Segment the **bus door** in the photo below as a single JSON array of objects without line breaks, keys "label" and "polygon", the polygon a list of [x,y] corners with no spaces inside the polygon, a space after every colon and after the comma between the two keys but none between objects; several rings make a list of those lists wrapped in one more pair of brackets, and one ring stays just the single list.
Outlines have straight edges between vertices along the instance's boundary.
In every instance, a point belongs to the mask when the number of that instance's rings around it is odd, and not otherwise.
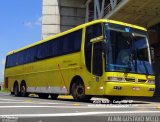
[{"label": "bus door", "polygon": [[103,64],[102,57],[102,42],[98,42],[96,43],[92,43],[92,66],[91,64],[92,70],[92,74],[96,76],[102,76],[103,72],[103,67],[102,69]]},{"label": "bus door", "polygon": [[93,87],[93,92],[91,93],[95,94],[100,93],[95,89],[98,89],[100,85],[100,79],[102,75],[103,71],[102,68],[103,70],[102,63],[103,65],[102,56],[102,42],[98,41],[100,42],[91,42],[92,39],[102,36],[102,25],[101,23],[97,23],[99,24],[92,25],[86,28],[85,39],[85,59],[86,67],[89,73],[90,72],[92,74],[90,78],[89,80],[88,78],[88,82],[90,85],[92,89]]}]

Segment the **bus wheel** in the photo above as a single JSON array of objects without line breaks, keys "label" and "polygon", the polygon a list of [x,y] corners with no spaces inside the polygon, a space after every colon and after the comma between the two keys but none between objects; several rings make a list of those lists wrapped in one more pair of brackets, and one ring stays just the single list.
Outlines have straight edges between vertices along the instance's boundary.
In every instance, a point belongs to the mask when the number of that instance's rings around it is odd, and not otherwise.
[{"label": "bus wheel", "polygon": [[38,94],[39,98],[46,99],[48,98],[49,94],[41,93]]},{"label": "bus wheel", "polygon": [[30,94],[27,93],[26,83],[24,82],[23,81],[20,87],[20,93],[22,97],[26,97]]},{"label": "bus wheel", "polygon": [[83,82],[79,79],[80,80],[78,80],[72,84],[71,89],[71,93],[74,99],[74,100],[79,101],[89,101],[91,97],[85,96],[85,87]]},{"label": "bus wheel", "polygon": [[10,92],[12,96],[13,94],[14,96],[14,92]]},{"label": "bus wheel", "polygon": [[59,94],[51,94],[50,97],[51,95],[51,99],[57,99],[58,95]]},{"label": "bus wheel", "polygon": [[17,82],[14,86],[14,95],[18,97],[19,96],[20,96],[18,84]]}]

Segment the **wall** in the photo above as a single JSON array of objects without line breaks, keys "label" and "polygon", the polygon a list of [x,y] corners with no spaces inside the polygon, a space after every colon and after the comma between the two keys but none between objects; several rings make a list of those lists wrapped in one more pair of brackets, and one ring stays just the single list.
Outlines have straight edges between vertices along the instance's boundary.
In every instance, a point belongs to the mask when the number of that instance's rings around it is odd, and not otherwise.
[{"label": "wall", "polygon": [[46,38],[47,37],[58,33],[69,29],[81,24],[85,22],[85,0],[43,0],[42,24],[42,38]]}]

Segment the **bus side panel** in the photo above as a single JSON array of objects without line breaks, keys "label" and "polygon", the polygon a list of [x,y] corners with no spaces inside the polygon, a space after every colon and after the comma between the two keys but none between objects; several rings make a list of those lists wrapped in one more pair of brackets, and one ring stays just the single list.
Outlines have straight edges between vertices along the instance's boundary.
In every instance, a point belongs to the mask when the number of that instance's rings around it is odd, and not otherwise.
[{"label": "bus side panel", "polygon": [[28,92],[37,93],[41,92],[44,93],[57,93],[68,94],[69,90],[70,83],[72,78],[76,75],[75,70],[75,69],[80,68],[80,52],[76,52],[78,53],[74,53],[66,55],[53,58],[47,59],[41,61],[28,64],[15,67],[6,69],[5,72],[5,77],[8,77],[9,81],[9,88],[10,90],[13,86],[15,81],[18,81],[20,87],[21,81],[23,81],[23,79],[26,83]]}]

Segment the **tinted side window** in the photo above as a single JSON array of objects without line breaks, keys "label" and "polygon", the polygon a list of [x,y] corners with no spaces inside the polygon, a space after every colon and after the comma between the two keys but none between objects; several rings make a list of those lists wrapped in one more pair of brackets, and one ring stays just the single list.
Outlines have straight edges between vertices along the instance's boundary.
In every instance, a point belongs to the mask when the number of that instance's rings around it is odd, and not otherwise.
[{"label": "tinted side window", "polygon": [[92,46],[91,45],[90,40],[97,37],[102,35],[102,24],[100,23],[101,24],[97,24],[87,27],[86,30],[86,35],[85,48]]},{"label": "tinted side window", "polygon": [[71,51],[79,51],[81,47],[82,34],[82,30],[79,30],[69,35],[70,40],[73,39],[71,43],[71,40],[69,43],[69,47]]},{"label": "tinted side window", "polygon": [[33,48],[30,48],[26,50],[25,49],[25,54],[27,54],[23,56],[25,56],[24,59],[25,57],[25,61],[24,64],[26,62],[27,63],[35,61],[35,59],[36,47],[31,47]]},{"label": "tinted side window", "polygon": [[60,38],[55,38],[57,39],[52,39],[54,40],[50,41],[51,48],[51,52],[53,57],[61,54],[61,51],[60,46],[61,48],[60,42]]},{"label": "tinted side window", "polygon": [[77,30],[79,31],[76,31],[67,35],[64,36],[60,38],[60,42],[62,53],[62,54],[71,53],[73,52],[80,51],[81,46],[82,34],[82,30]]},{"label": "tinted side window", "polygon": [[24,56],[24,51],[17,53],[18,54],[18,58],[17,59],[18,65],[19,65],[24,63],[24,58],[23,54]]},{"label": "tinted side window", "polygon": [[6,59],[6,67],[10,67],[11,65],[11,61],[10,56],[7,56]]},{"label": "tinted side window", "polygon": [[38,50],[37,57],[38,59],[42,59],[46,58],[48,54],[47,55],[48,49],[48,44],[47,43],[43,43],[43,44],[38,45]]},{"label": "tinted side window", "polygon": [[63,36],[49,41],[33,47],[29,48],[17,53],[7,56],[6,67],[10,67],[19,65],[29,63],[36,61],[43,60],[41,59],[46,59],[52,57],[59,56],[64,54],[73,53],[77,51],[80,51],[81,47],[82,34],[82,30],[78,30],[78,31],[73,32],[69,34]]},{"label": "tinted side window", "polygon": [[61,55],[70,53],[74,52],[79,51],[81,47],[82,31],[83,30],[79,30],[74,32],[63,36],[52,40],[44,43],[40,45],[38,45],[38,51],[37,55],[38,59],[43,59],[47,58]]},{"label": "tinted side window", "polygon": [[90,43],[90,40],[93,38],[95,38],[102,35],[102,24],[100,23],[98,24],[97,24],[90,26],[86,28],[86,33],[85,38],[86,36],[85,43],[85,60],[87,68],[91,73],[91,61],[92,47],[92,43]]}]

